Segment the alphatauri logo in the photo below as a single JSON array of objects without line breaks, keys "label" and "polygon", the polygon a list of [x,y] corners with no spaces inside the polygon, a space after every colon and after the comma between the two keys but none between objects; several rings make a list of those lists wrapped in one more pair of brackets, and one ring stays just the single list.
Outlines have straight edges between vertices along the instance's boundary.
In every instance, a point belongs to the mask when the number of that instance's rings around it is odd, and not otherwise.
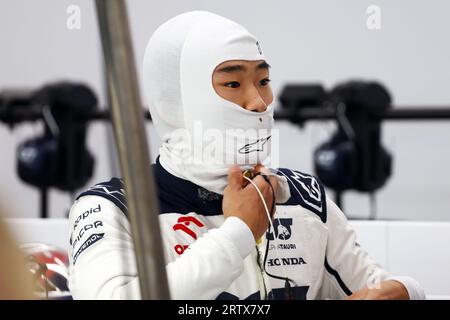
[{"label": "alphatauri logo", "polygon": [[[293,221],[292,223],[292,218],[275,218],[274,222],[275,234],[276,238],[282,240],[286,240],[290,239],[292,234],[291,228]],[[267,234],[267,239],[270,240],[274,240],[274,237],[273,232],[271,232]]]},{"label": "alphatauri logo", "polygon": [[265,151],[264,150],[264,145],[268,142],[271,137],[272,136],[270,136],[263,138],[259,139],[255,142],[247,144],[241,148],[239,149],[239,153],[243,154],[247,154],[253,152]]}]

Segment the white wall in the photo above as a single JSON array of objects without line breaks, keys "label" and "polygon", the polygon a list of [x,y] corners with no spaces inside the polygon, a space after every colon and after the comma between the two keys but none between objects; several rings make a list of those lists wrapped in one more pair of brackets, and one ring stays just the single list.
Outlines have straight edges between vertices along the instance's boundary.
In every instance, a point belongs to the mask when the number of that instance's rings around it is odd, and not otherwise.
[{"label": "white wall", "polygon": [[428,297],[432,299],[450,299],[450,279],[448,272],[450,265],[450,256],[446,253],[446,245],[450,240],[450,222],[410,221],[366,221],[362,220],[350,222],[356,231],[359,244],[384,268],[394,275],[411,277],[420,283]]},{"label": "white wall", "polygon": [[[287,82],[316,81],[324,83],[328,88],[340,81],[351,78],[377,79],[385,83],[391,92],[397,105],[450,105],[450,45],[448,39],[450,2],[444,0],[416,1],[399,0],[369,1],[362,0],[268,1],[219,1],[181,0],[155,1],[133,0],[128,2],[137,66],[140,75],[141,60],[148,38],[158,25],[176,14],[195,9],[209,10],[240,22],[258,37],[272,67],[273,86],[276,92]],[[58,79],[73,79],[85,81],[92,86],[101,97],[104,105],[100,46],[93,1],[71,0],[12,1],[0,0],[0,88],[15,86],[35,87]],[[378,217],[389,219],[450,220],[450,214],[450,130],[450,122],[423,122],[419,123],[385,123],[384,141],[395,155],[394,176],[378,196]],[[15,174],[14,153],[17,143],[33,130],[28,126],[12,132],[0,125],[0,141],[2,149],[0,196],[1,206],[9,209],[8,216],[35,217],[38,213],[38,193],[20,182]],[[332,130],[331,124],[309,124],[301,130],[286,123],[279,123],[281,139],[281,166],[293,168],[308,172],[312,171],[312,151]],[[90,128],[89,144],[97,157],[97,171],[90,184],[107,178],[111,175],[105,125],[97,123]],[[368,217],[368,197],[350,192],[345,198],[345,212],[351,217]],[[371,31],[366,28],[366,8],[371,4],[379,5],[382,13],[382,30]],[[70,198],[58,192],[52,192],[51,217],[63,217],[70,203]],[[81,30],[71,31],[66,28],[66,9],[71,3],[81,7]],[[149,124],[152,147],[156,151],[157,139]]]}]

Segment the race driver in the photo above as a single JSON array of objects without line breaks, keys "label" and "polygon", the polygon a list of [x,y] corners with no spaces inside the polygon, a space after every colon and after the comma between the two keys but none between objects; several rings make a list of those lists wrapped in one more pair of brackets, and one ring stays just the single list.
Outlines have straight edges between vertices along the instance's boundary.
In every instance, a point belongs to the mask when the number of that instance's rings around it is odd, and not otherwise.
[{"label": "race driver", "polygon": [[[270,165],[276,140],[273,128],[273,95],[270,87],[269,66],[258,40],[239,24],[209,12],[195,11],[176,16],[160,26],[150,38],[144,57],[143,84],[153,121],[162,143],[157,161],[153,166],[161,212],[159,216],[171,299],[424,299],[423,289],[415,280],[408,277],[391,275],[380,266],[358,245],[354,231],[339,208],[327,197],[321,184],[314,176],[289,169],[275,169]],[[79,195],[70,212],[70,267],[69,286],[74,299],[140,299],[139,284],[122,180],[115,178],[107,182],[98,184]]]}]

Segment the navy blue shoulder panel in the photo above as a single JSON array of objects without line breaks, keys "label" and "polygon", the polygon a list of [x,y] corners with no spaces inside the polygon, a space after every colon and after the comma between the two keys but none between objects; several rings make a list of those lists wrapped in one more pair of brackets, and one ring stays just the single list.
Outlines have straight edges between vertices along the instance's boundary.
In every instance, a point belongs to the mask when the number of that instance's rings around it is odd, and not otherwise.
[{"label": "navy blue shoulder panel", "polygon": [[297,171],[284,168],[279,168],[277,174],[286,177],[289,185],[291,196],[286,203],[280,205],[299,205],[313,212],[319,216],[321,220],[325,223],[327,219],[327,215],[326,196],[324,188],[321,182],[314,176]]},{"label": "navy blue shoulder panel", "polygon": [[[155,164],[152,165],[156,186],[159,208],[161,214],[168,213],[174,213],[187,214],[190,212],[195,212],[202,215],[222,215],[222,195],[211,192],[189,181],[174,176],[165,170],[161,165],[158,158]],[[109,181],[97,184],[86,191],[78,195],[77,199],[83,196],[94,195],[103,197],[111,201],[118,206],[125,215],[128,216],[128,211],[126,203],[125,193],[123,180],[118,178],[114,178]]]},{"label": "navy blue shoulder panel", "polygon": [[[223,214],[222,209],[222,195],[211,192],[186,180],[181,179],[172,175],[163,168],[157,159],[156,163],[152,166],[157,187],[160,214],[176,212],[182,214],[186,214],[190,212],[196,212],[202,215],[210,216]],[[282,205],[299,205],[317,214],[325,224],[327,217],[325,192],[323,187],[319,180],[313,176],[292,170],[282,168],[278,170],[278,174],[287,178],[289,184],[291,195],[290,199]],[[101,196],[111,201],[127,216],[128,212],[125,195],[123,179],[113,178],[109,181],[97,184],[78,195],[77,199],[89,195]]]},{"label": "navy blue shoulder panel", "polygon": [[128,212],[124,190],[124,185],[122,179],[116,178],[112,178],[111,180],[97,184],[93,186],[86,191],[82,192],[76,199],[78,199],[84,196],[93,195],[103,197],[111,201],[112,201],[126,216]]}]

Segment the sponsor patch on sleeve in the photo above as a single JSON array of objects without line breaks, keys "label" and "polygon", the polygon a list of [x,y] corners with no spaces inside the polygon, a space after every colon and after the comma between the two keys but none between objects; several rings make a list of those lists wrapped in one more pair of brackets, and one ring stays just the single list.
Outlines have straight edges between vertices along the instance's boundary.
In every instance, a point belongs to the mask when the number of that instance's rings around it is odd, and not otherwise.
[{"label": "sponsor patch on sleeve", "polygon": [[75,265],[76,262],[79,256],[87,249],[94,244],[100,240],[104,238],[105,233],[97,233],[90,235],[88,239],[81,245],[73,257],[73,264]]}]

